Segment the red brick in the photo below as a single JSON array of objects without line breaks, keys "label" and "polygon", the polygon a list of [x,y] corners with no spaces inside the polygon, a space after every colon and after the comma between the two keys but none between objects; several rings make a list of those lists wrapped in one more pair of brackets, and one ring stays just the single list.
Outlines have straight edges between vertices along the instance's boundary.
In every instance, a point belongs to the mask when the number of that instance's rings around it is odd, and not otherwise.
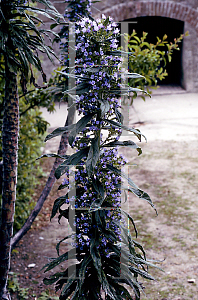
[{"label": "red brick", "polygon": [[170,19],[171,16],[173,3],[168,3],[167,17],[169,17]]},{"label": "red brick", "polygon": [[164,3],[166,2],[162,2],[161,5],[161,9],[160,10],[161,16],[164,16]]},{"label": "red brick", "polygon": [[155,14],[155,2],[152,1],[151,4],[151,16],[154,16]]},{"label": "red brick", "polygon": [[178,18],[181,20],[183,20],[183,16],[182,18],[184,10],[184,6],[182,6],[184,5],[180,6],[180,9],[178,14]]},{"label": "red brick", "polygon": [[166,8],[167,10],[167,3],[165,2],[163,2],[162,7],[162,16],[166,17],[167,15]]},{"label": "red brick", "polygon": [[188,13],[186,17],[186,22],[190,23],[191,25],[192,19],[192,15],[193,15],[191,7],[188,11]]},{"label": "red brick", "polygon": [[176,4],[174,4],[176,3],[172,4],[171,15],[170,16],[171,18],[175,18],[176,12]]},{"label": "red brick", "polygon": [[129,3],[128,10],[129,10],[130,18],[135,18],[136,16],[136,12],[135,5],[133,3]]},{"label": "red brick", "polygon": [[159,14],[159,2],[156,2],[155,5],[155,16],[158,16]]},{"label": "red brick", "polygon": [[141,16],[147,16],[148,14],[147,5],[149,4],[145,2],[142,2],[141,5]]},{"label": "red brick", "polygon": [[136,14],[139,15],[141,11],[141,3],[137,2],[136,3]]},{"label": "red brick", "polygon": [[152,2],[148,2],[147,7],[147,14],[148,16],[152,16]]}]

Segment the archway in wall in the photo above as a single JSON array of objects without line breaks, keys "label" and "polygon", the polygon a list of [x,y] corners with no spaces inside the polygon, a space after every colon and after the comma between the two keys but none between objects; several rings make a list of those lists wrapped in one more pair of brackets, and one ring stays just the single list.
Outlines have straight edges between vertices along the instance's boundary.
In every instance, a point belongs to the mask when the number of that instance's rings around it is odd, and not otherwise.
[{"label": "archway in wall", "polygon": [[[137,33],[139,37],[142,36],[142,32],[148,32],[147,41],[150,43],[157,43],[157,35],[161,40],[165,33],[167,34],[169,42],[173,42],[175,38],[179,37],[184,31],[184,22],[182,21],[170,18],[157,16],[145,16],[143,17],[139,17],[125,20],[123,21],[136,22],[136,23],[129,23],[129,34],[131,34],[134,28]],[[181,85],[182,79],[182,43],[183,42],[179,43],[180,51],[174,50],[171,63],[167,62],[166,68],[168,75],[165,79],[159,82],[160,85]],[[161,50],[167,51],[167,47],[164,47],[164,49],[161,46]]]}]

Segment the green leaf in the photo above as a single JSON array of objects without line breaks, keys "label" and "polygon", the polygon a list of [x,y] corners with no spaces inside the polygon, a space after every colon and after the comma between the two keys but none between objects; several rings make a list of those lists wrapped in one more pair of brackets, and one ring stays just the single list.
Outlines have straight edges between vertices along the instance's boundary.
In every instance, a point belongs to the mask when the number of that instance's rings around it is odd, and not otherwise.
[{"label": "green leaf", "polygon": [[[67,282],[64,286],[62,291],[61,294],[62,295],[66,296],[67,292],[68,291],[70,290],[69,296],[71,293],[73,289],[74,291],[74,289],[76,285],[77,284],[74,284],[76,280],[76,272],[74,271],[67,280]],[[72,289],[70,288],[73,287]],[[65,297],[64,299],[66,299]]]},{"label": "green leaf", "polygon": [[99,137],[97,136],[96,138],[92,139],[92,142],[89,151],[86,164],[86,169],[89,177],[91,176],[94,169],[97,163],[99,156],[100,152],[99,147]]},{"label": "green leaf", "polygon": [[94,239],[91,239],[90,246],[90,252],[93,262],[95,268],[98,275],[98,279],[101,283],[102,281],[102,276],[101,274],[102,270],[102,266],[100,254],[98,248],[97,250],[98,239],[96,242],[96,238],[92,238]]},{"label": "green leaf", "polygon": [[138,129],[130,128],[126,127],[128,126],[123,125],[112,120],[106,119],[103,120],[106,121],[106,122],[111,124],[115,126],[116,127],[121,128],[134,133],[138,138],[141,142],[141,136],[143,136],[147,142],[147,140],[146,138]]},{"label": "green leaf", "polygon": [[141,155],[142,153],[142,151],[140,147],[132,141],[128,140],[130,141],[117,141],[111,142],[107,144],[103,145],[103,147],[111,147],[122,146],[126,146],[137,150],[139,154],[137,155]]},{"label": "green leaf", "polygon": [[58,272],[52,275],[50,275],[50,278],[44,278],[43,280],[44,284],[49,285],[50,285],[56,282],[59,278],[63,276],[64,272]]},{"label": "green leaf", "polygon": [[93,65],[93,66],[90,67],[85,70],[92,73],[94,73],[99,72],[101,69],[101,67],[98,67]]},{"label": "green leaf", "polygon": [[138,189],[137,185],[127,176],[129,175],[127,175],[120,170],[113,166],[108,164],[106,164],[106,167],[113,172],[116,173],[127,180],[130,186],[134,188],[134,189]]},{"label": "green leaf", "polygon": [[140,78],[145,79],[145,77],[137,73],[125,73],[125,76],[129,78],[135,79],[136,78]]},{"label": "green leaf", "polygon": [[116,289],[116,294],[122,297],[123,298],[119,298],[121,299],[134,300],[134,298],[132,298],[128,291],[124,286],[120,285],[115,281],[117,280],[114,280],[111,278],[108,279],[112,287],[114,287],[115,291]]},{"label": "green leaf", "polygon": [[127,52],[120,50],[116,50],[112,51],[106,51],[105,53],[106,55],[121,56],[121,55],[124,56],[132,55],[135,54],[131,52]]},{"label": "green leaf", "polygon": [[89,92],[89,91],[92,87],[91,85],[86,82],[83,82],[74,87],[66,91],[65,93],[74,93],[78,95],[80,95],[84,93]]},{"label": "green leaf", "polygon": [[67,281],[66,288],[67,289],[63,288],[65,289],[64,293],[62,292],[60,296],[60,300],[64,300],[68,298],[67,297],[71,295],[74,290],[76,289],[77,285],[77,280],[74,279],[76,278],[71,278]]},{"label": "green leaf", "polygon": [[144,199],[145,200],[153,207],[156,212],[156,215],[157,213],[158,215],[157,210],[154,205],[149,195],[145,192],[138,188],[130,188],[129,186],[128,190],[133,193],[138,197],[141,199]]},{"label": "green leaf", "polygon": [[98,100],[100,104],[101,116],[101,118],[103,118],[106,112],[107,113],[110,109],[110,105],[108,100]]},{"label": "green leaf", "polygon": [[58,210],[65,202],[68,197],[67,194],[66,196],[62,196],[58,198],[54,201],[54,205],[53,206],[51,215],[50,220],[51,222],[51,220],[56,214]]},{"label": "green leaf", "polygon": [[58,180],[68,169],[69,165],[77,165],[82,159],[82,158],[87,156],[89,151],[90,146],[85,148],[72,155],[62,163],[59,166],[56,170],[55,172],[55,176]]},{"label": "green leaf", "polygon": [[75,125],[74,127],[70,133],[68,140],[70,145],[71,147],[72,145],[72,144],[75,139],[76,135],[84,129],[88,123],[93,117],[95,114],[93,113],[91,114],[86,115],[79,120]]},{"label": "green leaf", "polygon": [[58,242],[56,246],[56,250],[59,257],[59,248],[61,243],[65,240],[72,237],[72,234],[71,234],[67,236],[62,239]]},{"label": "green leaf", "polygon": [[55,24],[51,24],[50,27],[51,30],[58,26],[60,24],[56,23],[53,23]]},{"label": "green leaf", "polygon": [[62,159],[67,159],[71,156],[67,155],[64,155],[54,154],[45,154],[41,155],[38,159],[37,157],[37,160],[44,157],[54,157]]},{"label": "green leaf", "polygon": [[76,248],[74,248],[72,249],[60,256],[56,258],[54,258],[53,257],[52,262],[51,262],[45,265],[41,270],[46,269],[44,272],[46,272],[52,269],[57,266],[61,263],[68,260],[68,256],[70,259],[75,258],[76,254]]},{"label": "green leaf", "polygon": [[116,244],[117,240],[117,235],[111,230],[104,230],[104,232],[103,232],[105,236],[109,241],[110,243],[114,243],[115,242]]},{"label": "green leaf", "polygon": [[57,136],[62,135],[63,133],[71,131],[75,126],[77,124],[71,124],[71,125],[63,127],[60,127],[56,129],[45,138],[45,142],[50,139]]},{"label": "green leaf", "polygon": [[[74,78],[79,79],[82,81],[90,81],[90,78],[86,76],[82,77],[82,76],[71,73],[69,73],[61,71],[56,71],[56,73],[60,74],[66,77],[70,77]],[[79,85],[80,87],[80,84]]]},{"label": "green leaf", "polygon": [[123,215],[129,219],[133,225],[136,235],[136,239],[138,234],[136,226],[133,219],[130,214],[121,209],[119,209]]},{"label": "green leaf", "polygon": [[102,287],[105,292],[111,299],[116,300],[113,290],[111,286],[110,286],[105,274],[102,268],[101,272],[102,276]]},{"label": "green leaf", "polygon": [[95,179],[93,176],[92,181],[92,183],[95,190],[99,195],[101,195],[102,198],[104,198],[104,189],[103,185],[97,177]]},{"label": "green leaf", "polygon": [[90,254],[88,253],[86,253],[81,264],[81,266],[79,270],[79,292],[81,292],[81,289],[85,278],[86,272],[87,269],[89,265],[92,260],[92,258]]},{"label": "green leaf", "polygon": [[121,112],[116,108],[115,109],[115,113],[117,118],[119,122],[119,123],[123,124],[124,117],[123,116]]}]

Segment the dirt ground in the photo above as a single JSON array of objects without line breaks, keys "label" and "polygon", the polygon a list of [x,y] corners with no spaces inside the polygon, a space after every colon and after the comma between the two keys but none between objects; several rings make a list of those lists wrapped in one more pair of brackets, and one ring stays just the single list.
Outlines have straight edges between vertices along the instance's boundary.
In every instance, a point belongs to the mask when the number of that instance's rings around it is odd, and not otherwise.
[{"label": "dirt ground", "polygon": [[[154,260],[163,271],[153,268],[149,269],[151,275],[155,276],[155,281],[145,281],[141,279],[145,288],[141,300],[198,300],[198,201],[198,139],[165,140],[159,139],[140,143],[143,151],[142,155],[138,157],[136,151],[122,148],[121,152],[128,158],[130,164],[129,175],[136,184],[150,195],[158,212],[158,216],[149,204],[133,196],[129,197],[128,208],[133,217],[139,233],[137,240],[144,246],[148,260]],[[39,294],[46,289],[41,280],[46,276],[50,276],[50,271],[46,274],[39,270],[48,262],[48,257],[56,257],[55,244],[67,234],[68,226],[62,222],[60,226],[55,217],[50,224],[49,218],[53,202],[58,196],[56,185],[44,206],[33,227],[20,242],[12,253],[11,271],[17,273],[20,285],[29,288],[29,299],[37,299]],[[55,151],[56,141],[46,144],[46,151]],[[37,198],[46,179],[44,177],[34,197]],[[52,161],[46,160],[43,167],[49,171]],[[144,124],[138,124],[137,128],[144,132]],[[131,232],[135,240],[132,227]],[[57,299],[53,295],[50,299]],[[30,267],[30,263],[36,266]]]}]

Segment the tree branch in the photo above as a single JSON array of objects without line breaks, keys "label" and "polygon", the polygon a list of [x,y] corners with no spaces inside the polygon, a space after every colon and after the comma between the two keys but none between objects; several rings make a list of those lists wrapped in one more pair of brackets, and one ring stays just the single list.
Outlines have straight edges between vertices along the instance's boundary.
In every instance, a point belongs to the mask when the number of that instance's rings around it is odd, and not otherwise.
[{"label": "tree branch", "polygon": [[[49,176],[45,186],[33,210],[21,229],[17,232],[11,240],[11,248],[13,249],[19,241],[27,232],[30,229],[33,222],[39,213],[41,209],[55,182],[55,178],[54,174],[56,169],[61,162],[62,161],[60,158],[56,158],[56,159],[52,168]],[[68,148],[68,133],[66,133],[62,135],[59,146],[58,153],[60,155],[64,155],[66,152]],[[75,107],[74,107],[69,110],[67,118],[65,123],[65,127],[73,123],[74,116],[75,112]]]}]

